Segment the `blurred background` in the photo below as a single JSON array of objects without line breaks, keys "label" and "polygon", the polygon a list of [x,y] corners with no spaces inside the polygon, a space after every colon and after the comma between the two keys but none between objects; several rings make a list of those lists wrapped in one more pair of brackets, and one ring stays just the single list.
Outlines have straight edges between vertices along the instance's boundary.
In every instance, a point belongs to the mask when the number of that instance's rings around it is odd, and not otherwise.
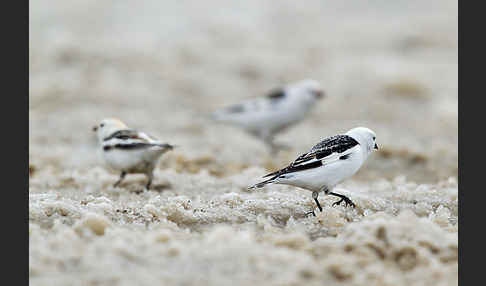
[{"label": "blurred background", "polygon": [[[387,178],[403,175],[417,182],[433,182],[457,175],[457,146],[458,58],[457,1],[247,1],[92,1],[30,0],[29,44],[29,152],[31,164],[57,170],[67,168],[86,169],[100,164],[95,152],[96,143],[91,127],[104,117],[118,117],[132,127],[142,129],[163,140],[182,146],[163,159],[160,168],[173,168],[181,172],[196,173],[204,168],[217,177],[242,171],[249,166],[263,166],[269,170],[281,167],[325,137],[346,131],[355,126],[366,126],[376,131],[381,149],[358,174],[356,179]],[[236,128],[212,123],[204,117],[207,113],[250,97],[259,96],[280,85],[306,78],[313,78],[321,83],[327,95],[305,121],[277,137],[277,141],[293,146],[292,150],[271,158],[263,144]]]},{"label": "blurred background", "polygon": [[[48,1],[30,0],[29,35],[29,282],[33,285],[323,285],[457,285],[458,253],[458,184],[458,47],[457,0],[340,1],[292,0],[203,1],[53,0]],[[337,198],[321,195],[319,199],[324,209],[314,217],[304,215],[316,206],[308,191],[278,184],[251,192],[246,189],[267,172],[283,167],[324,138],[358,126],[366,126],[376,131],[379,151],[371,155],[358,173],[335,188],[358,205],[353,209],[332,205]],[[206,115],[217,109],[263,94],[279,86],[309,78],[319,81],[327,94],[304,121],[277,136],[276,141],[293,147],[272,157],[264,144],[239,129],[209,121]],[[93,127],[105,117],[117,117],[132,126],[179,147],[163,156],[155,172],[154,191],[138,192],[146,179],[141,175],[129,175],[120,188],[111,187],[119,175],[102,167]]]}]

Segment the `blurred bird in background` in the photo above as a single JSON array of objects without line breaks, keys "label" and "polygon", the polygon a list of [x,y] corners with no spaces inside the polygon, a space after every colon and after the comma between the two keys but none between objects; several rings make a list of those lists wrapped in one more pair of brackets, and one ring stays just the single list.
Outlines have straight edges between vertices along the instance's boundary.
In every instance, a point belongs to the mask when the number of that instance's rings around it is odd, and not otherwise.
[{"label": "blurred bird in background", "polygon": [[145,133],[128,128],[123,122],[117,119],[103,119],[97,126],[93,127],[93,131],[97,132],[98,141],[102,149],[102,157],[105,163],[112,169],[121,172],[119,180],[114,185],[116,188],[122,181],[126,174],[144,174],[149,178],[146,187],[147,191],[150,187],[153,179],[153,171],[161,155],[174,148],[174,146],[166,143],[163,143]]},{"label": "blurred bird in background", "polygon": [[287,146],[275,143],[274,138],[276,134],[301,121],[306,117],[317,102],[326,95],[320,85],[317,81],[308,79],[279,88],[270,92],[265,96],[252,99],[218,110],[211,114],[211,118],[216,121],[233,125],[243,129],[250,134],[264,141],[271,149],[272,153],[276,153],[280,149],[287,148]]}]

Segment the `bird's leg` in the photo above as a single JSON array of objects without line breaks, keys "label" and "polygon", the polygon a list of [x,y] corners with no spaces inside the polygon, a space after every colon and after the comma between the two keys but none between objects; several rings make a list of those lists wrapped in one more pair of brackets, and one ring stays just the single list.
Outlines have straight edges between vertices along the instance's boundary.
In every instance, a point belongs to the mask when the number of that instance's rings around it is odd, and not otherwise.
[{"label": "bird's leg", "polygon": [[126,174],[125,170],[124,172],[123,170],[120,175],[120,177],[118,181],[114,184],[114,187],[116,187],[121,183],[124,178]]},{"label": "bird's leg", "polygon": [[292,147],[283,143],[275,143],[274,141],[272,145],[273,147],[274,148],[278,150],[276,151],[281,150],[290,150],[291,148]]},{"label": "bird's leg", "polygon": [[322,212],[322,208],[317,198],[318,198],[318,193],[317,191],[313,191],[312,196],[316,203],[316,204],[318,207],[320,211],[321,212]]},{"label": "bird's leg", "polygon": [[275,142],[272,137],[272,139],[270,140],[265,140],[266,143],[269,147],[270,145],[270,151],[272,155],[278,154],[277,153],[281,150],[290,150],[291,148],[291,147],[285,144],[279,143],[275,143]]},{"label": "bird's leg", "polygon": [[343,195],[332,192],[327,193],[327,194],[339,197],[340,198],[341,198],[340,200],[332,204],[333,205],[331,206],[340,205],[344,200],[345,206],[352,206],[354,209],[355,205],[348,197],[347,197]]},{"label": "bird's leg", "polygon": [[152,183],[153,177],[153,171],[152,171],[148,173],[147,172],[148,181],[145,187],[148,191],[149,190]]},{"label": "bird's leg", "polygon": [[278,145],[274,143],[274,139],[272,135],[271,135],[267,132],[263,132],[258,135],[258,137],[259,137],[263,140],[266,145],[270,147],[270,151],[271,155],[275,155],[277,154],[279,150]]},{"label": "bird's leg", "polygon": [[[322,212],[322,208],[317,198],[318,198],[318,193],[317,191],[313,191],[312,196],[314,200],[315,201],[318,208],[319,208],[320,212]],[[312,211],[308,213],[305,215],[312,214],[313,214],[315,218],[315,216],[316,216],[314,211]]]},{"label": "bird's leg", "polygon": [[263,140],[266,145],[270,147],[270,151],[271,155],[275,155],[281,150],[290,149],[290,147],[286,145],[282,144],[275,143],[274,137],[273,133],[267,130],[268,131],[264,131],[254,134],[258,137],[262,140]]},{"label": "bird's leg", "polygon": [[273,144],[273,142],[269,143],[268,143],[270,147],[270,154],[272,155],[276,155],[278,153],[279,149],[276,145]]}]

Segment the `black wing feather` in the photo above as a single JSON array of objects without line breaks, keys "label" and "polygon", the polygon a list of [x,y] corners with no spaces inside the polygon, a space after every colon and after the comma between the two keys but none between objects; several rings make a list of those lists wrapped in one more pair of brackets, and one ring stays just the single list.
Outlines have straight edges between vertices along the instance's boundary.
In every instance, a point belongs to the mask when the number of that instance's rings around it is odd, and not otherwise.
[{"label": "black wing feather", "polygon": [[272,180],[284,174],[296,172],[317,167],[322,166],[322,161],[320,160],[305,164],[305,162],[309,161],[313,159],[321,159],[326,157],[335,152],[341,153],[359,144],[356,140],[351,137],[347,135],[336,135],[325,139],[319,143],[314,146],[309,152],[301,155],[295,161],[285,168],[269,174],[263,177],[268,177],[273,176]]},{"label": "black wing feather", "polygon": [[282,89],[276,89],[272,91],[266,96],[271,100],[272,103],[276,103],[283,99],[285,96],[285,91]]},{"label": "black wing feather", "polygon": [[123,149],[128,150],[141,149],[150,147],[154,146],[153,144],[145,143],[131,143],[129,144],[123,144],[107,145],[103,147],[104,152],[105,151],[108,151],[112,149]]},{"label": "black wing feather", "polygon": [[138,133],[136,130],[130,129],[126,129],[124,130],[120,130],[115,132],[109,136],[103,139],[106,141],[110,140],[114,138],[123,140],[132,139],[141,139],[138,137]]}]

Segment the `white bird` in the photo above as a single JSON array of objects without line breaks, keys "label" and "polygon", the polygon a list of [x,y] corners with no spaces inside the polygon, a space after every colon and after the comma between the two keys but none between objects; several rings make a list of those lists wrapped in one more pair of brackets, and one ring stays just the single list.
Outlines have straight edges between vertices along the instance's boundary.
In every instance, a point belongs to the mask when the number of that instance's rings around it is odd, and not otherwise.
[{"label": "white bird", "polygon": [[319,99],[324,97],[324,92],[317,81],[313,80],[304,80],[272,91],[263,97],[259,97],[216,111],[212,114],[212,118],[217,121],[234,125],[241,128],[250,134],[262,140],[271,148],[273,152],[285,146],[274,144],[274,135],[299,122],[305,118],[316,104]]},{"label": "white bird", "polygon": [[120,178],[114,185],[116,188],[122,181],[126,174],[133,173],[131,174],[139,173],[144,174],[148,177],[148,181],[146,185],[146,189],[150,188],[153,177],[153,171],[161,155],[168,151],[173,149],[174,146],[159,141],[143,132],[139,132],[133,129],[129,129],[123,122],[117,119],[104,119],[97,126],[93,127],[93,131],[96,131],[99,143],[102,148],[102,157],[105,163],[112,169],[121,172]]},{"label": "white bird", "polygon": [[317,198],[320,192],[341,198],[342,199],[332,205],[339,205],[344,201],[346,206],[348,205],[355,206],[351,200],[343,195],[331,192],[332,188],[345,179],[353,175],[357,172],[368,157],[378,147],[376,143],[376,134],[370,129],[363,127],[358,127],[350,130],[343,135],[336,135],[325,139],[316,145],[308,152],[300,156],[292,163],[285,168],[269,174],[263,177],[272,177],[249,188],[260,188],[268,184],[282,184],[295,186],[312,191],[312,196],[315,201],[318,208],[322,213],[322,208]]}]

